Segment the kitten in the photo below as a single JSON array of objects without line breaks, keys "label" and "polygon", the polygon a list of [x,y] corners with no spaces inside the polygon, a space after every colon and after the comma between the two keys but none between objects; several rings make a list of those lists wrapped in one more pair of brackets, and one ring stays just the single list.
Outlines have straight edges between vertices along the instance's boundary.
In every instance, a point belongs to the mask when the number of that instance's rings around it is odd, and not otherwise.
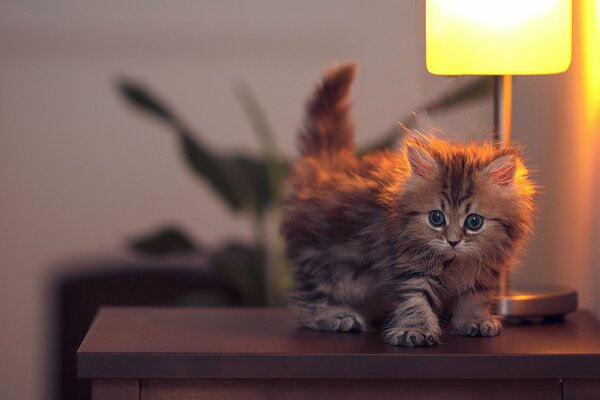
[{"label": "kitten", "polygon": [[385,340],[393,345],[412,346],[439,344],[441,332],[439,318],[446,297],[454,298],[451,324],[455,335],[496,336],[501,328],[500,319],[492,314],[491,305],[498,288],[500,273],[516,265],[531,231],[534,189],[517,148],[496,146],[492,143],[453,144],[432,136],[409,135],[397,151],[382,151],[360,157],[356,155],[350,109],[349,91],[355,75],[355,66],[350,64],[330,70],[307,105],[306,122],[298,140],[302,157],[295,165],[291,176],[293,192],[288,199],[282,229],[294,273],[295,289],[289,301],[305,327],[329,331],[365,331],[369,320],[380,317],[386,318]]}]

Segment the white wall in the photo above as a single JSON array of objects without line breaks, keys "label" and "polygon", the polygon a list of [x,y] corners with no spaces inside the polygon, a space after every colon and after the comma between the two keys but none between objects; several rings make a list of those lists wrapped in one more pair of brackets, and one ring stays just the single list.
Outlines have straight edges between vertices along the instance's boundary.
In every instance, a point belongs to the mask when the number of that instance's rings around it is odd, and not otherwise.
[{"label": "white wall", "polygon": [[[179,222],[204,241],[215,242],[232,235],[249,235],[247,223],[235,218],[184,168],[170,134],[158,124],[131,112],[118,97],[113,87],[117,76],[133,76],[147,82],[163,94],[216,148],[257,150],[256,142],[231,90],[231,84],[243,78],[255,89],[270,117],[284,152],[294,155],[294,133],[300,121],[303,102],[323,68],[341,60],[359,60],[361,69],[354,96],[360,142],[375,136],[446,85],[448,80],[426,74],[423,55],[423,9],[421,1],[290,1],[268,0],[151,2],[144,0],[121,2],[0,2],[0,221],[0,344],[0,398],[44,399],[47,389],[47,282],[63,259],[119,249],[126,238],[166,222]],[[543,122],[550,112],[559,120],[563,102],[552,98],[561,92],[561,77],[516,81],[515,137],[527,140],[528,151],[548,193],[562,193],[571,181],[562,174],[556,184],[551,155],[567,138],[550,148]],[[563,239],[576,240],[585,229],[585,221],[577,216],[578,229],[566,230],[562,237],[541,233],[533,244],[530,259],[538,265],[531,276],[545,275],[548,281],[563,280],[564,260],[586,258],[583,250],[561,245]],[[491,101],[485,101],[430,122],[469,137],[473,131],[486,131],[491,123]],[[551,215],[566,202],[554,202],[541,223],[545,233],[569,226],[569,222]],[[581,286],[583,277],[568,282]],[[549,246],[561,246],[549,254]]]}]

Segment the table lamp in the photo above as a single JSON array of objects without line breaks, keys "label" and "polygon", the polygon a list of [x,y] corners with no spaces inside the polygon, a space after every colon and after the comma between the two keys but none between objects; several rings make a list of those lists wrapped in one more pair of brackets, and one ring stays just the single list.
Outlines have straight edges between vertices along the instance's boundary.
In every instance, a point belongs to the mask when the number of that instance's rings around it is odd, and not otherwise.
[{"label": "table lamp", "polygon": [[[495,108],[494,112],[495,138],[499,145],[509,145],[511,136],[511,115],[512,75],[556,74],[566,71],[571,64],[572,7],[571,0],[426,0],[426,62],[428,71],[437,75],[493,75],[495,80]],[[509,319],[548,317],[559,317],[577,308],[577,293],[566,289],[510,290],[510,278],[507,273],[502,278],[496,307],[499,314]]]}]

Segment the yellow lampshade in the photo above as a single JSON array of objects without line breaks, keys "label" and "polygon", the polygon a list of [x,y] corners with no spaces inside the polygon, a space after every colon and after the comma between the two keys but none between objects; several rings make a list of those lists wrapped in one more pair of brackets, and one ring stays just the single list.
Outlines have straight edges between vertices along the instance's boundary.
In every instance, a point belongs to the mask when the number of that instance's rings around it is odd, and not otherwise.
[{"label": "yellow lampshade", "polygon": [[571,64],[571,0],[426,0],[426,61],[429,72],[442,75],[516,75],[547,74],[564,72]]}]

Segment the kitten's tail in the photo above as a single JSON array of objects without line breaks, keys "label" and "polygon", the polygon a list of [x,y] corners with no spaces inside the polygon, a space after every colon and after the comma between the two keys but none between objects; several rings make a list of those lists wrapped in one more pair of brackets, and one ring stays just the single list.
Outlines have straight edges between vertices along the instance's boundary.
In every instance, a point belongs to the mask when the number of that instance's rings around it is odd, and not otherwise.
[{"label": "kitten's tail", "polygon": [[349,63],[340,65],[331,69],[324,75],[322,83],[317,87],[312,97],[306,105],[306,119],[299,138],[299,147],[302,156],[331,156],[345,150],[353,153],[355,149],[354,136],[354,125],[350,115],[351,104],[350,99],[351,88],[357,69],[356,64]]}]

